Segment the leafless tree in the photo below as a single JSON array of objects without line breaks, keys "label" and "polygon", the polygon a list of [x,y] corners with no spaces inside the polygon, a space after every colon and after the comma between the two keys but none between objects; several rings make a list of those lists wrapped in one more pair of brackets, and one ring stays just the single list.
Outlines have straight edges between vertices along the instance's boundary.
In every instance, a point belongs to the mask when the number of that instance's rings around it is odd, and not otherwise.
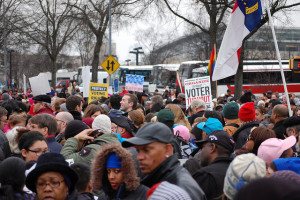
[{"label": "leafless tree", "polygon": [[[97,73],[99,65],[99,52],[104,40],[106,31],[108,30],[109,16],[109,0],[81,0],[76,4],[70,3],[71,6],[78,10],[78,14],[74,17],[77,19],[82,21],[89,29],[89,31],[93,33],[96,41],[93,52],[92,67],[92,81],[97,83]],[[132,18],[136,16],[139,11],[139,6],[136,4],[139,3],[139,0],[114,0],[111,5],[112,11],[111,9],[112,19],[114,23],[114,27],[116,28],[124,18]],[[140,9],[141,10],[144,8],[142,6]]]},{"label": "leafless tree", "polygon": [[72,17],[74,14],[72,8],[68,3],[72,2],[76,3],[77,0],[25,0],[21,2],[22,6],[20,6],[19,12],[22,13],[22,19],[21,17],[17,23],[13,24],[19,31],[20,36],[24,39],[30,40],[34,43],[39,45],[43,47],[49,57],[51,61],[52,87],[55,87],[56,81],[56,73],[58,68],[57,63],[57,57],[61,52],[64,47],[73,36],[77,28],[75,21]]}]

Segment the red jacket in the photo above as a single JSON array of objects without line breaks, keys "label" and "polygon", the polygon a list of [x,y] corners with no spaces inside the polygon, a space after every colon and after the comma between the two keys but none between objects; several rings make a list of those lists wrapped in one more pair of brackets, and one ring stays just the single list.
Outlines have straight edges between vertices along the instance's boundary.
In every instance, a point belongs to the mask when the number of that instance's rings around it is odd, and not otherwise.
[{"label": "red jacket", "polygon": [[46,113],[51,115],[54,116],[55,116],[55,115],[52,110],[51,108],[46,108],[39,110],[38,113],[35,114],[42,114]]}]

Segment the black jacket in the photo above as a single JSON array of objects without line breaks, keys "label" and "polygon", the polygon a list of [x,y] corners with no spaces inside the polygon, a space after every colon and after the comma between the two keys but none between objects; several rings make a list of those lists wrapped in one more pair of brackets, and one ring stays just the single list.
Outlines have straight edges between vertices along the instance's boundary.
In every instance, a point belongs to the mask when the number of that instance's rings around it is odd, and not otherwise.
[{"label": "black jacket", "polygon": [[191,126],[193,125],[194,121],[197,117],[202,117],[204,114],[205,110],[201,110],[203,111],[199,111],[199,112],[192,115],[188,118],[188,120]]},{"label": "black jacket", "polygon": [[82,120],[82,118],[81,113],[80,113],[77,111],[69,111],[70,115],[71,113],[75,121],[76,120]]},{"label": "black jacket", "polygon": [[205,200],[206,198],[204,193],[202,190],[191,176],[187,170],[180,166],[180,164],[176,156],[172,154],[172,156],[168,158],[163,162],[154,170],[150,173],[145,176],[141,182],[143,184],[150,188],[151,187],[155,184],[163,181],[167,181],[180,187],[186,191],[190,196],[192,200]]},{"label": "black jacket", "polygon": [[218,157],[211,163],[207,166],[203,167],[196,171],[193,175],[193,177],[199,185],[203,190],[208,200],[209,199],[221,199],[221,197],[223,193],[224,180],[226,173],[227,169],[229,166],[232,160],[232,158],[224,157]]},{"label": "black jacket", "polygon": [[77,200],[94,200],[95,199],[93,194],[91,193],[80,193],[79,195],[78,193]]},{"label": "black jacket", "polygon": [[113,191],[116,193],[111,193],[108,195],[107,193],[103,192],[98,198],[98,200],[115,200],[113,199],[120,200],[134,200],[145,199],[147,193],[149,189],[143,185],[139,185],[136,189],[137,190],[131,191],[127,191],[124,186],[118,195],[118,192],[120,191]]},{"label": "black jacket", "polygon": [[4,131],[0,130],[0,148],[1,148],[4,155],[4,159],[10,156],[11,154],[11,152],[8,140],[6,136],[3,132]]},{"label": "black jacket", "polygon": [[273,129],[276,134],[276,137],[279,139],[285,139],[284,136],[286,133],[286,127],[283,126],[283,121],[285,120],[283,120],[279,122],[274,125]]},{"label": "black jacket", "polygon": [[253,127],[258,127],[259,125],[259,123],[255,121],[254,121],[247,123],[243,125],[238,129],[236,131],[233,135],[233,138],[236,143],[235,149],[240,149],[246,142],[249,137],[250,132]]}]

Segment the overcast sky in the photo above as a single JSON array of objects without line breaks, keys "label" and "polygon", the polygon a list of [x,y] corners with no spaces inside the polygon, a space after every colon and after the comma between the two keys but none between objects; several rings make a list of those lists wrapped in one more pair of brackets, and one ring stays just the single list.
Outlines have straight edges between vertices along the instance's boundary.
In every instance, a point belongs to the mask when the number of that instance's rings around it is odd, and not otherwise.
[{"label": "overcast sky", "polygon": [[[116,44],[118,60],[121,65],[124,65],[126,59],[131,59],[131,62],[135,63],[135,55],[133,54],[129,54],[129,51],[136,47],[140,46],[136,40],[135,32],[136,33],[143,29],[147,29],[147,24],[141,22],[134,25],[135,26],[128,27],[117,32],[113,33],[112,38],[113,42],[117,43]],[[291,24],[288,26],[299,27],[300,27],[300,22],[299,17],[300,7],[299,7],[294,11],[289,14],[291,17]],[[280,20],[274,20],[275,26],[285,26],[287,23],[285,16],[280,15],[275,16],[280,18]],[[184,29],[184,23],[183,23],[179,20],[178,19],[177,24],[181,24],[182,29]],[[183,34],[183,31],[179,34]]]}]

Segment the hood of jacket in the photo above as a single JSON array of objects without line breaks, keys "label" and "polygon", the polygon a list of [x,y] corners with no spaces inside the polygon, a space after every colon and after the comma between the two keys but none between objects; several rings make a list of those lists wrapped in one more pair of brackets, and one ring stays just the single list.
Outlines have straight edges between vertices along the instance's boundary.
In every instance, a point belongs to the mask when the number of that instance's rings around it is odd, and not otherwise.
[{"label": "hood of jacket", "polygon": [[[139,185],[140,185],[135,166],[134,161],[130,152],[123,148],[120,144],[114,143],[110,144],[107,144],[102,147],[101,150],[96,153],[92,166],[93,180],[93,187],[98,190],[102,189],[106,192],[108,192],[112,190],[112,189],[108,180],[106,168],[106,162],[108,158],[108,157],[113,151],[122,160],[121,164],[126,190],[131,191],[135,190]],[[106,135],[105,133],[103,136]]]}]

